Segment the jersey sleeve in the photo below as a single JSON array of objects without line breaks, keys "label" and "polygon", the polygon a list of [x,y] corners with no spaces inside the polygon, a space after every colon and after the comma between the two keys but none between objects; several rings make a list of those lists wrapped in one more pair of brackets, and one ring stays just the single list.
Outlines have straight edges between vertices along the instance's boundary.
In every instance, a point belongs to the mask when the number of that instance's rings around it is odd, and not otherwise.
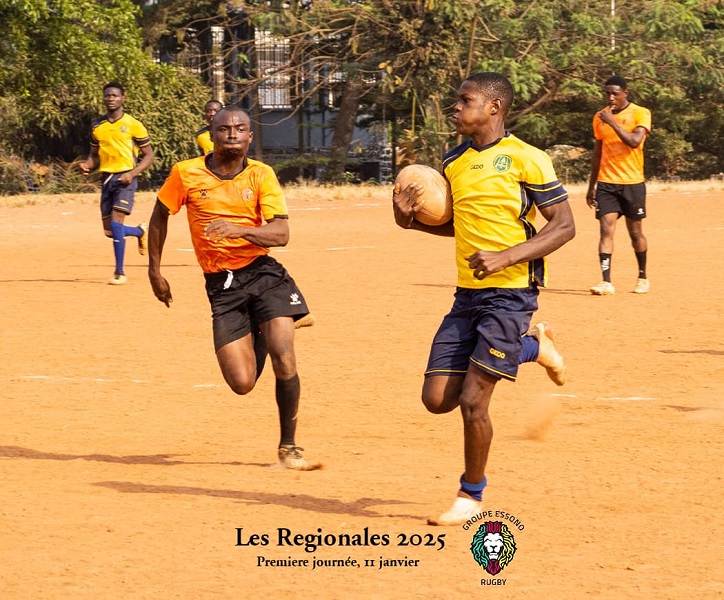
[{"label": "jersey sleeve", "polygon": [[186,201],[186,191],[177,165],[174,165],[169,175],[160,189],[157,195],[157,199],[165,206],[169,209],[170,214],[177,214]]},{"label": "jersey sleeve", "polygon": [[135,143],[138,147],[143,147],[151,144],[150,136],[145,126],[139,121],[134,119],[133,127],[132,132],[133,139]]},{"label": "jersey sleeve", "polygon": [[602,133],[600,129],[602,122],[599,117],[601,111],[597,111],[594,115],[592,123],[594,138],[599,141],[603,139]]},{"label": "jersey sleeve", "polygon": [[640,126],[645,128],[648,135],[651,131],[652,123],[652,119],[651,112],[648,108],[640,107],[636,114],[635,127],[639,127]]},{"label": "jersey sleeve", "polygon": [[196,143],[201,155],[206,155],[212,152],[214,148],[208,129],[203,129],[197,134],[196,139]]},{"label": "jersey sleeve", "polygon": [[543,208],[569,199],[567,192],[557,178],[551,158],[544,151],[538,151],[534,160],[526,161],[523,183],[524,188],[528,196],[538,208]]},{"label": "jersey sleeve", "polygon": [[259,189],[259,203],[262,216],[265,221],[269,221],[275,218],[288,218],[288,209],[283,191],[276,175],[272,168],[265,165],[265,169],[261,178]]}]

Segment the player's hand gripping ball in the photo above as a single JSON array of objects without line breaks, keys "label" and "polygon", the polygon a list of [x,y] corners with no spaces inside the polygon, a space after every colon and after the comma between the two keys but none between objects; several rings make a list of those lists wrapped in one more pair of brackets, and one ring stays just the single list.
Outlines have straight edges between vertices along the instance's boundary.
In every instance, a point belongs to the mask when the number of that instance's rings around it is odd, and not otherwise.
[{"label": "player's hand gripping ball", "polygon": [[440,172],[429,166],[418,164],[405,166],[398,174],[394,184],[400,184],[400,189],[404,189],[410,183],[419,183],[423,188],[423,193],[419,198],[421,205],[414,218],[421,223],[431,226],[437,226],[445,224],[453,217],[453,204],[449,184]]}]

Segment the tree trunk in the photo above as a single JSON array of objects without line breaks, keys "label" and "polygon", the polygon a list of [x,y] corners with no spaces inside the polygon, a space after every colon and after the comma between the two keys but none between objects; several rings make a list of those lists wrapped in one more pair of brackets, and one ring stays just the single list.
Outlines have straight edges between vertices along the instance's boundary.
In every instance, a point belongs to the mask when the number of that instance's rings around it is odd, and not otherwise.
[{"label": "tree trunk", "polygon": [[330,152],[330,162],[325,174],[324,180],[329,183],[343,183],[348,151],[351,143],[360,100],[364,92],[364,85],[361,76],[352,73],[345,83],[342,94],[341,103],[336,117]]}]

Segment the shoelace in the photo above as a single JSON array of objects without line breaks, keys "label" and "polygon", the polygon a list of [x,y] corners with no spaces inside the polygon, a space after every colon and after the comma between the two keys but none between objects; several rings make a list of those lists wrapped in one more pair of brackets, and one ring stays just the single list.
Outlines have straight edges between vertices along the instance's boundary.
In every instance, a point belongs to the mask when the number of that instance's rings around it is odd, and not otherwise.
[{"label": "shoelace", "polygon": [[304,449],[300,447],[296,446],[291,446],[293,447],[282,447],[285,451],[287,456],[291,456],[294,458],[302,458],[301,451],[305,450]]}]

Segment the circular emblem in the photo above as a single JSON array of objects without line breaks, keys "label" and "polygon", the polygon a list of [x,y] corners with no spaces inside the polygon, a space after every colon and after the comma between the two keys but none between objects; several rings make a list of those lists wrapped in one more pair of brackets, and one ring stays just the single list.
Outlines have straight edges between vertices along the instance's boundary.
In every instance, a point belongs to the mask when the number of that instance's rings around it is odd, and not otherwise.
[{"label": "circular emblem", "polygon": [[499,172],[504,172],[510,169],[512,163],[512,159],[507,155],[499,155],[494,159],[493,164],[494,168]]}]

